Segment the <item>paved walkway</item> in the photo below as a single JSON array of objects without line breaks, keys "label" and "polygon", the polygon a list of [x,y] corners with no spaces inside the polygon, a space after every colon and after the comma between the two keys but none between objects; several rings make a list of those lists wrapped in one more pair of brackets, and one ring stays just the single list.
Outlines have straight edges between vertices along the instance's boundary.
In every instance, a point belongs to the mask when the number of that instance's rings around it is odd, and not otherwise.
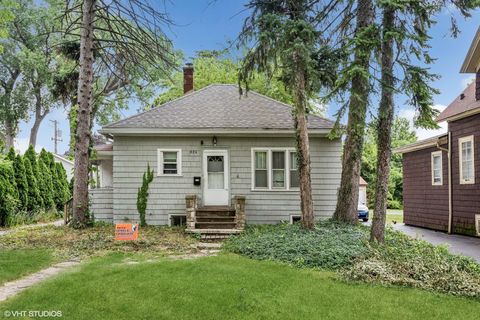
[{"label": "paved walkway", "polygon": [[42,227],[52,225],[56,226],[60,226],[64,225],[64,220],[62,219],[63,220],[58,220],[51,222],[46,223],[42,223],[27,225],[17,227],[11,228],[13,229],[0,230],[0,236],[5,235],[18,230],[20,229],[24,229]]},{"label": "paved walkway", "polygon": [[36,273],[32,274],[20,279],[5,283],[4,285],[0,287],[0,302],[4,301],[10,297],[15,295],[28,288],[63,271],[68,268],[78,265],[81,261],[75,261],[71,260],[73,261],[68,261],[57,264],[42,270]]},{"label": "paved walkway", "polygon": [[480,263],[480,238],[460,235],[448,234],[443,232],[420,228],[419,227],[407,226],[402,223],[398,223],[392,226],[396,230],[398,230],[412,237],[422,239],[434,245],[447,244],[451,252],[457,254],[462,254],[471,257]]}]

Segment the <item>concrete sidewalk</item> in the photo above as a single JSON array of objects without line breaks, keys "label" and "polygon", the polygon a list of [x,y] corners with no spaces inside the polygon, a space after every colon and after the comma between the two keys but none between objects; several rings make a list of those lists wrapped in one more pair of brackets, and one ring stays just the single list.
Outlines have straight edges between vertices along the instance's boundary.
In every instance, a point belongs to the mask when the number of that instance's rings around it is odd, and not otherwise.
[{"label": "concrete sidewalk", "polygon": [[420,228],[418,227],[408,226],[402,223],[396,223],[398,224],[392,225],[394,229],[402,232],[412,237],[424,240],[434,245],[447,244],[451,253],[459,254],[471,257],[480,263],[480,238],[472,237],[468,236],[448,234],[443,232]]}]

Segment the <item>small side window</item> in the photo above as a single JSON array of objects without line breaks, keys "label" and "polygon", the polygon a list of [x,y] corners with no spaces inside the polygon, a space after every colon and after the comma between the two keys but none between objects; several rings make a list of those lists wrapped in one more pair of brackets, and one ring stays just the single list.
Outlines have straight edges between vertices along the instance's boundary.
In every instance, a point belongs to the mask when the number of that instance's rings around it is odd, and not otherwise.
[{"label": "small side window", "polygon": [[435,151],[437,152],[432,152],[431,157],[432,177],[432,185],[442,185],[443,183],[442,156],[442,151]]},{"label": "small side window", "polygon": [[475,184],[474,151],[474,136],[468,136],[459,139],[459,156],[460,184]]}]

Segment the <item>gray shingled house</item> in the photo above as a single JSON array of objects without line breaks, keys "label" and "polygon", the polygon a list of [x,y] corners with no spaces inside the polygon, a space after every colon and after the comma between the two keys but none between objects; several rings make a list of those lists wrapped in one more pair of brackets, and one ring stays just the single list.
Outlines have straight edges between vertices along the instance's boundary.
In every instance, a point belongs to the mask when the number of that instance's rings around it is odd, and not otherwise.
[{"label": "gray shingled house", "polygon": [[[154,168],[155,176],[151,184],[147,212],[147,224],[158,225],[186,223],[188,229],[195,231],[208,229],[212,233],[235,229],[242,229],[245,223],[257,224],[296,220],[300,215],[299,186],[292,115],[290,106],[254,92],[240,96],[237,85],[212,85],[193,92],[193,69],[185,68],[184,96],[160,106],[103,127],[101,132],[112,139],[113,144],[97,147],[97,162],[100,166],[101,178],[100,188],[91,190],[91,208],[96,220],[112,222],[139,221],[136,205],[137,191],[142,181],[142,176],[148,164]],[[316,219],[331,217],[336,204],[336,195],[341,173],[341,139],[330,140],[327,136],[333,125],[331,121],[315,115],[309,115],[308,120],[311,153],[313,197]]]}]

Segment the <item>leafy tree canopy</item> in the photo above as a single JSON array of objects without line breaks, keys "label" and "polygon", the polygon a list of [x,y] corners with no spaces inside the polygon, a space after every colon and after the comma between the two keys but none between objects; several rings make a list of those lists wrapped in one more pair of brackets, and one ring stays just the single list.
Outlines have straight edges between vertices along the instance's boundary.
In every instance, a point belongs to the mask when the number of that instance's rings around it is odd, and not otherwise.
[{"label": "leafy tree canopy", "polygon": [[[370,207],[374,199],[374,195],[376,179],[377,153],[377,127],[375,121],[368,125],[366,132],[362,157],[361,176],[368,182],[368,198]],[[388,207],[393,209],[401,207],[403,198],[403,181],[402,158],[400,154],[393,154],[391,161],[391,168],[388,189]],[[392,147],[397,148],[417,141],[416,133],[412,129],[407,118],[397,117],[394,121],[392,129]]]},{"label": "leafy tree canopy", "polygon": [[[194,70],[194,90],[199,90],[211,84],[234,84],[238,83],[238,74],[241,65],[239,61],[231,58],[226,50],[222,51],[212,51],[207,50],[197,52],[196,56],[193,60]],[[265,73],[255,72],[249,85],[250,89],[264,95],[291,105],[293,104],[293,98],[291,92],[283,83],[279,77],[278,71],[272,78]],[[165,81],[162,86],[168,88],[155,99],[154,105],[157,106],[180,97],[184,94],[183,89],[183,72],[177,71],[170,80]],[[309,102],[312,111],[321,114],[325,111],[323,106],[320,102],[318,95],[313,94]]]}]

